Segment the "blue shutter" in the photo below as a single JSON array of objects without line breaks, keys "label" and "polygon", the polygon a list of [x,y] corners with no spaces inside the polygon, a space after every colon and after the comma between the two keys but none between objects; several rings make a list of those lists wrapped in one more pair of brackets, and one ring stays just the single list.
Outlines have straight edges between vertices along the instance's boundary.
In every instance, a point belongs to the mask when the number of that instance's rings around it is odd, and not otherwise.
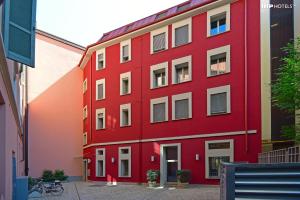
[{"label": "blue shutter", "polygon": [[24,64],[28,66],[34,67],[35,53],[35,34],[36,12],[36,0],[7,0],[3,2],[5,7],[4,26],[4,42],[6,53],[7,58],[11,59]]}]

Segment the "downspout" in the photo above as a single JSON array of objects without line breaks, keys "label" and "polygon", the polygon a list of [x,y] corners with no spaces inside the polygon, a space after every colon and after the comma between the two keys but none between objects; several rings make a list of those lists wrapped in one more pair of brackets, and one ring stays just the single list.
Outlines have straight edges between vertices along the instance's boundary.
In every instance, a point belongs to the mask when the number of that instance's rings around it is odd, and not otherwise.
[{"label": "downspout", "polygon": [[141,184],[143,179],[143,175],[142,164],[143,164],[142,159],[143,158],[142,153],[142,148],[143,130],[143,94],[142,96],[143,88],[143,81],[142,77],[143,77],[142,71],[143,57],[143,38],[141,35],[141,47],[140,54],[141,52],[140,63],[141,63],[140,66],[141,67],[140,74],[140,78],[141,82],[140,87],[140,116],[140,130],[139,147],[139,151],[140,155],[139,160],[140,161],[139,174],[140,174],[139,179],[140,179],[139,181]]},{"label": "downspout", "polygon": [[248,49],[247,42],[247,0],[245,0],[244,5],[244,44],[244,78],[245,76],[244,83],[244,96],[245,100],[244,105],[244,121],[245,139],[245,151],[248,152],[248,63],[247,52],[248,54],[247,47]]},{"label": "downspout", "polygon": [[29,134],[28,135],[29,127],[29,111],[28,92],[28,71],[27,67],[24,67],[25,79],[25,113],[25,128],[24,137],[25,143],[24,141],[25,149],[25,176],[28,176],[29,172],[29,165],[28,144],[29,146],[28,142]]},{"label": "downspout", "polygon": [[91,56],[90,69],[90,113],[88,110],[88,116],[90,116],[90,135],[89,133],[90,137],[90,144],[92,141],[92,60],[93,56]]}]

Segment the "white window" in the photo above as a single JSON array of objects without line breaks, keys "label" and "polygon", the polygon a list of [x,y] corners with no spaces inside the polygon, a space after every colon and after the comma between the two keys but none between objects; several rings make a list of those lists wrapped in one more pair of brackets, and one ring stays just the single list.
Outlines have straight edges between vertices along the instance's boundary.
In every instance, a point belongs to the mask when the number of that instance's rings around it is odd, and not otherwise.
[{"label": "white window", "polygon": [[168,26],[152,31],[150,35],[151,35],[150,44],[150,50],[151,54],[154,53],[168,49]]},{"label": "white window", "polygon": [[87,143],[87,133],[86,131],[83,135],[83,145],[86,145]]},{"label": "white window", "polygon": [[83,92],[84,94],[87,90],[87,78],[86,78],[83,83]]},{"label": "white window", "polygon": [[150,83],[151,89],[160,87],[167,86],[168,84],[168,62],[164,62],[156,65],[151,66],[150,75]]},{"label": "white window", "polygon": [[100,100],[105,99],[105,90],[106,92],[105,87],[105,79],[99,79],[101,80],[97,80],[96,83],[96,100]]},{"label": "white window", "polygon": [[227,86],[223,86],[214,88],[207,89],[207,115],[215,115],[229,113],[231,112],[230,104],[230,85],[225,85]]},{"label": "white window", "polygon": [[120,62],[123,63],[131,60],[131,39],[124,41],[120,43]]},{"label": "white window", "polygon": [[213,49],[207,51],[207,76],[214,76],[219,75],[230,72],[230,45],[226,45],[228,46],[225,46]]},{"label": "white window", "polygon": [[118,166],[119,170],[118,171],[119,177],[131,177],[131,147],[120,147],[119,150],[119,159]]},{"label": "white window", "polygon": [[105,108],[99,108],[101,109],[96,109],[96,130],[105,129]]},{"label": "white window", "polygon": [[234,160],[234,143],[232,139],[228,140],[205,141],[205,164],[206,178],[219,178],[220,176],[220,163],[223,162],[233,162]]},{"label": "white window", "polygon": [[105,49],[101,49],[97,51],[96,54],[96,70],[100,70],[105,68],[106,62],[105,53]]},{"label": "white window", "polygon": [[192,56],[186,56],[172,61],[172,83],[175,84],[181,83],[192,80]]},{"label": "white window", "polygon": [[221,7],[210,10],[207,13],[207,34],[208,38],[210,36],[217,35],[219,34],[230,30],[230,4],[228,4]]},{"label": "white window", "polygon": [[83,119],[86,119],[88,115],[87,104],[83,109]]},{"label": "white window", "polygon": [[172,96],[172,120],[176,120],[192,118],[192,94],[193,93],[189,92],[187,93],[186,93],[175,95]]},{"label": "white window", "polygon": [[127,104],[120,105],[120,125],[121,127],[130,126],[131,124],[131,104],[129,103]]},{"label": "white window", "polygon": [[189,18],[172,24],[172,47],[176,47],[179,46],[192,42],[192,18]]},{"label": "white window", "polygon": [[162,98],[151,99],[150,106],[150,117],[151,123],[161,122],[168,121],[168,97],[160,97]]},{"label": "white window", "polygon": [[120,74],[120,95],[124,95],[132,93],[131,92],[131,72],[127,72],[127,73]]},{"label": "white window", "polygon": [[96,151],[96,167],[95,165],[96,171],[96,177],[105,177],[105,149],[103,148],[97,148]]}]

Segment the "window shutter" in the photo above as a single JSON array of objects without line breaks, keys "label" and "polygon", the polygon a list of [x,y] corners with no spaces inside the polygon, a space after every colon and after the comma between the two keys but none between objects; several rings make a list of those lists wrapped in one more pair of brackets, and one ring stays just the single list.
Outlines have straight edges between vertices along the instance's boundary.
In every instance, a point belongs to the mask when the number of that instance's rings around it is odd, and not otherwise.
[{"label": "window shutter", "polygon": [[24,64],[28,66],[34,67],[35,53],[35,34],[36,12],[36,0],[11,0],[5,1],[4,30],[4,42],[6,53],[8,58]]},{"label": "window shutter", "polygon": [[158,122],[165,121],[165,103],[160,103],[158,104],[154,104],[153,107],[153,122]]},{"label": "window shutter", "polygon": [[188,118],[189,116],[189,103],[188,99],[182,99],[184,100],[179,100],[175,101],[175,119],[181,119]]},{"label": "window shutter", "polygon": [[164,50],[165,48],[166,41],[164,40],[166,40],[165,35],[165,33],[160,33],[162,34],[155,35],[153,38],[153,51],[155,52],[160,50]]},{"label": "window shutter", "polygon": [[227,112],[227,95],[225,91],[224,93],[214,94],[211,95],[211,112],[212,114],[217,113],[223,113]]},{"label": "window shutter", "polygon": [[188,25],[186,25],[175,29],[175,46],[178,46],[188,43],[189,40]]}]

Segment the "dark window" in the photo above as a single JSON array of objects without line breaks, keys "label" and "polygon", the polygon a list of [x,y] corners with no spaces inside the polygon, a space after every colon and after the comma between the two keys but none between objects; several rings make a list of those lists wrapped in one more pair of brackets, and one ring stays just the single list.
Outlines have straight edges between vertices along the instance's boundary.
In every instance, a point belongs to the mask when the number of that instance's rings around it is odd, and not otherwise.
[{"label": "dark window", "polygon": [[226,31],[226,25],[227,27],[226,20],[226,12],[219,14],[211,17],[210,26],[211,27],[210,31],[210,35],[216,35],[222,33]]}]

